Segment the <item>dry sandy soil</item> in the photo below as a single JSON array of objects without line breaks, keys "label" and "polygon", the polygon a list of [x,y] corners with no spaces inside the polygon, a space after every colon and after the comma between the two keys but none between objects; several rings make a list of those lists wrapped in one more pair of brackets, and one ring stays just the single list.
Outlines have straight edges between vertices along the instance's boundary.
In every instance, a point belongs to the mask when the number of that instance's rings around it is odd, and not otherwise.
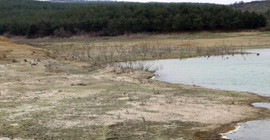
[{"label": "dry sandy soil", "polygon": [[132,70],[109,66],[96,70],[89,70],[89,64],[82,62],[72,62],[53,59],[52,56],[57,54],[44,50],[25,45],[21,45],[13,43],[6,38],[0,37],[0,44],[0,139],[219,139],[219,133],[227,131],[233,127],[235,123],[255,119],[262,119],[266,117],[267,110],[252,107],[250,103],[261,101],[269,101],[269,99],[263,98],[254,94],[206,89],[194,86],[188,86],[177,84],[173,84],[150,80],[153,74],[144,71]]}]

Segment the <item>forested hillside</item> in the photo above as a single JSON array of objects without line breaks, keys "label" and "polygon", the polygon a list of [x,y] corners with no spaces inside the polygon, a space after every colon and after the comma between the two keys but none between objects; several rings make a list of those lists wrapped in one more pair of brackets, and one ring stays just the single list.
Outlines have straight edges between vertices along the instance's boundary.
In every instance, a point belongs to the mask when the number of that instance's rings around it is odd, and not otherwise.
[{"label": "forested hillside", "polygon": [[231,8],[225,6],[205,4],[172,4],[150,3],[145,4],[139,3],[89,3],[85,4],[77,3],[61,3],[41,2],[30,0],[0,0],[0,34],[21,35],[25,35],[29,37],[34,37],[49,36],[53,35],[58,36],[66,36],[84,33],[94,33],[98,35],[118,35],[126,33],[151,32],[172,32],[185,31],[208,30],[225,30],[248,29],[253,29],[265,26],[266,20],[264,16],[253,12],[245,12],[234,10]]},{"label": "forested hillside", "polygon": [[115,1],[113,0],[37,0],[39,1],[43,1],[58,2],[65,2],[80,3],[95,2],[106,2]]},{"label": "forested hillside", "polygon": [[270,11],[270,0],[266,0],[262,1],[256,1],[245,3],[242,2],[238,3],[232,5],[233,8],[241,10],[254,12],[261,13],[266,13],[269,9]]},{"label": "forested hillside", "polygon": [[256,1],[245,3],[242,2],[231,5],[231,7],[237,10],[247,11],[259,13],[260,14],[262,14],[267,17],[268,23],[267,27],[270,29],[270,23],[269,25],[270,19],[270,0],[264,0],[262,1]]}]

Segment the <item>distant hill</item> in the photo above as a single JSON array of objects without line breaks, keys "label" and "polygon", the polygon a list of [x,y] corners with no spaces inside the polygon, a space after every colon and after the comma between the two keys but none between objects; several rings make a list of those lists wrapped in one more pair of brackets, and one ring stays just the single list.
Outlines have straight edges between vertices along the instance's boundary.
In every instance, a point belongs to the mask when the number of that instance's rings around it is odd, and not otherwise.
[{"label": "distant hill", "polygon": [[36,0],[39,1],[45,1],[54,2],[58,2],[73,3],[82,3],[97,2],[113,2],[117,0]]},{"label": "distant hill", "polygon": [[268,29],[266,30],[270,30],[270,0],[266,0],[262,1],[255,1],[247,3],[244,3],[242,2],[231,5],[231,7],[238,10],[254,12],[258,13],[263,14],[266,16],[268,22],[267,27]]},{"label": "distant hill", "polygon": [[265,13],[270,10],[270,0],[267,0],[263,1],[255,1],[247,3],[244,3],[242,2],[231,5],[234,8],[240,10],[246,11],[250,11],[260,13]]}]

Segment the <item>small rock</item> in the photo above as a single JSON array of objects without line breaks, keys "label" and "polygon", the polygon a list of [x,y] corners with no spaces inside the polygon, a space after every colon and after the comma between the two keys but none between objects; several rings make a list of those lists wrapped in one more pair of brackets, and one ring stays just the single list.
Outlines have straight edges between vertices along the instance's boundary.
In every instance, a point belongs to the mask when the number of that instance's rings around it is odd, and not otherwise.
[{"label": "small rock", "polygon": [[78,85],[81,86],[87,86],[87,85],[83,83],[79,83]]},{"label": "small rock", "polygon": [[31,66],[35,66],[38,65],[38,61],[34,60],[33,60],[29,62]]},{"label": "small rock", "polygon": [[71,86],[86,86],[88,85],[84,83],[74,84],[72,82]]},{"label": "small rock", "polygon": [[12,126],[19,126],[19,124],[17,123],[13,123],[15,124],[9,124]]},{"label": "small rock", "polygon": [[19,62],[15,59],[13,59],[12,62],[14,63]]}]

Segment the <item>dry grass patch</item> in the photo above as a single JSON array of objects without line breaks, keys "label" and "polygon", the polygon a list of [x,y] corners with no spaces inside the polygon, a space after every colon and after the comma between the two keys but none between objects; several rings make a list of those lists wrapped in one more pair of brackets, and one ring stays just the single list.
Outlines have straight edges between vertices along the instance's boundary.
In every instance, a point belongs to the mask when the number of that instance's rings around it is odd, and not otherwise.
[{"label": "dry grass patch", "polygon": [[199,56],[206,56],[239,53],[239,50],[248,48],[264,47],[270,45],[270,34],[258,32],[247,32],[225,33],[215,33],[203,32],[201,33],[189,33],[165,35],[156,35],[141,37],[109,37],[89,38],[85,37],[71,38],[52,38],[30,39],[14,38],[13,41],[20,43],[29,44],[41,48],[56,52],[56,57],[67,60],[89,62],[94,69],[98,66],[109,63],[124,61],[145,60],[176,58],[183,58]]}]

